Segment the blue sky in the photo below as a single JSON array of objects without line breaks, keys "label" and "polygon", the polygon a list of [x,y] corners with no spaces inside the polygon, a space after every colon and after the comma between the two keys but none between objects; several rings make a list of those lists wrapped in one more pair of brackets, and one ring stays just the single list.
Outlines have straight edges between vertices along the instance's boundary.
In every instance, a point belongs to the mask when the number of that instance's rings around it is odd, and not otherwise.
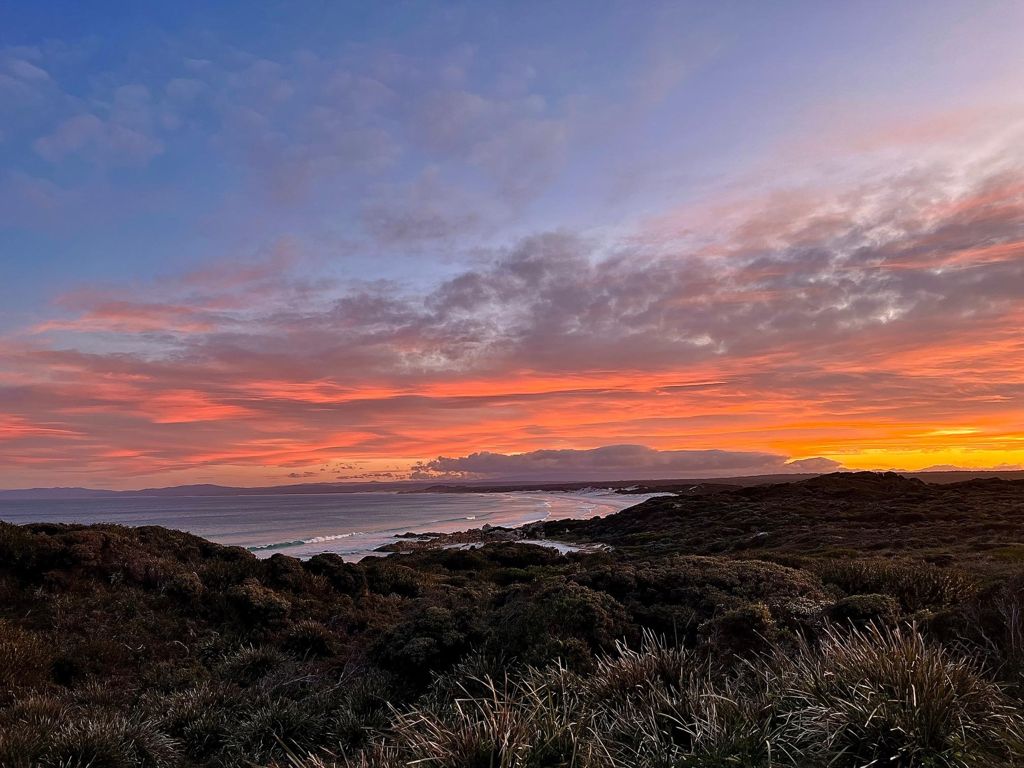
[{"label": "blue sky", "polygon": [[771,155],[781,137],[812,129],[819,109],[840,93],[849,101],[869,100],[873,109],[906,107],[982,81],[1006,52],[948,51],[974,25],[1017,14],[1011,5],[959,4],[560,3],[456,4],[404,3],[48,3],[6,5],[0,23],[7,73],[0,151],[6,208],[1,239],[8,327],[80,282],[142,280],[218,260],[257,258],[286,239],[316,266],[346,278],[436,275],[482,244],[503,244],[527,233],[554,228],[615,230],[643,213],[671,207],[738,179]]},{"label": "blue sky", "polygon": [[[417,391],[424,370],[467,377],[467,393],[489,376],[565,374],[543,356],[541,338],[577,349],[588,320],[581,315],[546,321],[581,298],[548,276],[530,290],[553,306],[512,299],[485,283],[511,263],[516,280],[577,257],[577,271],[615,272],[617,281],[657,293],[654,275],[667,263],[705,284],[723,318],[742,294],[764,333],[798,297],[765,287],[766,276],[725,292],[726,276],[764,260],[785,262],[778,275],[838,285],[837,262],[857,257],[849,243],[878,244],[937,223],[931,218],[881,222],[962,197],[1016,170],[1024,54],[1018,40],[1024,9],[1018,2],[916,2],[199,3],[9,3],[0,7],[0,344],[9,362],[0,365],[11,419],[38,425],[41,415],[103,408],[28,391],[70,374],[103,378],[124,361],[203,363],[193,395],[165,381],[175,403],[231,400],[206,374],[229,369],[246,382],[256,373],[238,349],[294,349],[290,366],[318,384]],[[704,307],[681,319],[649,318],[676,305],[661,295],[618,317],[618,330],[651,321],[634,361],[595,347],[580,365],[598,384],[611,372],[659,376],[668,364],[652,346],[651,332],[728,359],[748,342],[707,329]],[[323,455],[349,456],[335,438],[345,428],[366,437],[352,451],[373,462],[431,460],[439,441],[407,440],[361,417],[337,423]],[[514,444],[498,431],[463,432],[454,450],[592,448],[608,443],[595,427],[555,429]],[[881,288],[863,301],[889,323],[947,289],[921,286],[934,276],[925,270],[917,283]],[[618,429],[623,440],[668,449],[735,447],[727,429],[699,437],[648,433],[638,424]],[[111,411],[90,424],[46,421],[40,434],[110,435],[107,419],[140,418],[126,402],[100,398]],[[808,435],[788,441],[781,426],[755,447],[781,456],[842,455],[848,444],[814,447]],[[358,384],[312,361],[366,354]],[[89,356],[105,374],[52,361],[66,355]],[[1005,220],[975,243],[1000,244],[1008,237]],[[519,427],[541,428],[518,401]],[[836,309],[857,309],[844,283]],[[818,343],[819,321],[807,319],[807,344]],[[361,339],[356,350],[338,346],[346,334]],[[974,316],[996,298],[982,291]],[[692,359],[684,349],[674,364],[682,372]],[[874,320],[860,317],[841,326],[855,330]],[[192,472],[175,458],[165,471]],[[209,430],[214,407],[194,429]],[[152,458],[153,446],[131,449]]]}]

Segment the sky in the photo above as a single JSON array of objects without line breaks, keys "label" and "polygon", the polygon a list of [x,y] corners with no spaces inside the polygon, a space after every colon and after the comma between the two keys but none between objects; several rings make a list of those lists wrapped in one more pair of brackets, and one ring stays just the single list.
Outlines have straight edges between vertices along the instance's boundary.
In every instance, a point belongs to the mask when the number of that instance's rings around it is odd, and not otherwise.
[{"label": "sky", "polygon": [[0,487],[67,486],[130,488],[206,482],[243,485],[378,479],[698,477],[849,469],[1018,468],[1024,463],[1024,51],[1024,5],[1018,2],[453,2],[0,2]]}]

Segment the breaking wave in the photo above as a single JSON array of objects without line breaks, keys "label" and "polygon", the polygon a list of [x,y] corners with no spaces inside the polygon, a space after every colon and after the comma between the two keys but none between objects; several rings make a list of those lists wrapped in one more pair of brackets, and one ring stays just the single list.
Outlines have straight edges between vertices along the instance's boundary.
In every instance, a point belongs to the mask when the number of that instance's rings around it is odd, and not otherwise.
[{"label": "breaking wave", "polygon": [[468,521],[484,521],[495,516],[496,512],[484,512],[470,515],[437,519],[414,523],[415,525],[365,531],[354,531],[342,533],[320,535],[305,539],[297,539],[264,544],[247,546],[247,550],[253,552],[261,552],[320,544],[356,537],[375,536],[387,537],[402,533],[417,533],[412,527],[424,533],[432,532],[429,526]]}]

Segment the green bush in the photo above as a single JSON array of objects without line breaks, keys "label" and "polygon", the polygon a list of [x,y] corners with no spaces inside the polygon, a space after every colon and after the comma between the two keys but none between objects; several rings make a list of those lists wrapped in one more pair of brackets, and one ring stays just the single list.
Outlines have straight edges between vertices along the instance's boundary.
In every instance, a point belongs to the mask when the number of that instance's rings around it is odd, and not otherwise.
[{"label": "green bush", "polygon": [[382,595],[389,595],[393,594],[408,597],[415,597],[419,595],[421,590],[421,576],[412,568],[385,561],[380,563],[373,563],[366,567],[365,574],[368,588],[375,593]]},{"label": "green bush", "polygon": [[739,607],[728,610],[703,624],[699,630],[705,642],[718,653],[731,654],[748,654],[765,649],[776,635],[776,625],[769,609],[763,603],[749,603]]},{"label": "green bush", "polygon": [[356,597],[365,592],[367,588],[367,579],[363,568],[356,564],[346,563],[339,555],[326,553],[315,556],[302,563],[308,572],[314,575],[325,577],[334,588],[343,594]]},{"label": "green bush", "polygon": [[426,606],[419,609],[410,617],[383,634],[373,648],[374,659],[385,669],[395,673],[415,687],[422,687],[435,672],[447,670],[468,652],[475,640],[479,641],[482,635],[475,616],[470,611],[453,609],[441,606]]},{"label": "green bush", "polygon": [[814,567],[823,582],[837,586],[848,595],[875,593],[889,595],[897,599],[903,609],[910,612],[953,604],[969,599],[976,589],[974,582],[965,574],[957,570],[923,563],[859,558],[855,559],[833,559],[817,562]]},{"label": "green bush", "polygon": [[552,581],[535,586],[512,588],[494,616],[489,644],[493,652],[505,654],[527,664],[544,664],[558,658],[575,667],[587,667],[593,663],[593,655],[604,649],[611,649],[620,638],[635,634],[623,606],[607,594],[577,584],[560,581]]}]

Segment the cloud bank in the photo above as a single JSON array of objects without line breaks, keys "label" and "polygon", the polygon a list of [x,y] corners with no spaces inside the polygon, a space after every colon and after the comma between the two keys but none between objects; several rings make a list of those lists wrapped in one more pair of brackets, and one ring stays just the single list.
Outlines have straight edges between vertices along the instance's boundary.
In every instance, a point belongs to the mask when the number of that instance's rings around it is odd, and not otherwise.
[{"label": "cloud bank", "polygon": [[613,480],[731,477],[802,472],[829,472],[842,468],[838,462],[820,457],[793,461],[784,456],[746,451],[698,450],[658,450],[640,445],[612,445],[586,450],[563,449],[534,451],[518,454],[480,452],[457,458],[442,457],[417,465],[412,474],[413,479],[533,480],[563,481],[582,480],[608,481]]},{"label": "cloud bank", "polygon": [[[451,45],[453,24],[439,24],[416,41],[258,52],[219,43],[168,39],[143,55],[150,66],[88,77],[88,43],[0,49],[0,150],[12,167],[0,174],[0,220],[16,232],[10,298],[21,310],[0,317],[0,485],[95,484],[116,487],[187,482],[270,483],[345,463],[360,473],[544,471],[543,461],[585,462],[595,457],[629,472],[744,473],[798,467],[786,457],[819,457],[851,468],[1015,465],[1024,461],[1024,108],[1017,95],[1020,45],[985,46],[983,71],[1005,73],[976,89],[975,40],[956,58],[926,36],[912,41],[917,74],[941,62],[950,82],[911,101],[914,72],[883,72],[901,83],[853,106],[835,72],[828,82],[845,100],[807,99],[786,67],[747,83],[726,35],[698,33],[680,48],[685,7],[666,16],[622,12],[605,26],[611,40],[635,22],[636,47],[570,46],[554,25],[545,50]],[[25,274],[46,285],[46,301],[24,299]],[[972,104],[949,103],[953,91],[974,94]],[[711,32],[733,30],[727,12]],[[763,104],[769,78],[781,87]]]},{"label": "cloud bank", "polygon": [[613,240],[558,231],[527,236],[424,290],[387,280],[344,285],[292,276],[284,245],[261,266],[210,269],[134,290],[131,300],[95,287],[64,298],[61,315],[1,341],[0,395],[8,425],[0,441],[0,460],[17,474],[70,471],[150,477],[224,466],[298,468],[345,458],[408,457],[463,455],[460,465],[422,465],[431,470],[466,472],[472,462],[520,453],[541,463],[552,443],[585,447],[615,443],[647,445],[676,462],[657,470],[699,471],[671,449],[721,450],[723,460],[751,447],[758,454],[729,472],[775,471],[788,456],[823,456],[851,467],[1018,464],[1024,395],[1024,314],[1024,179],[1013,151],[1004,147],[988,157],[821,189],[729,202],[730,215],[713,225],[699,212],[671,213]]}]

